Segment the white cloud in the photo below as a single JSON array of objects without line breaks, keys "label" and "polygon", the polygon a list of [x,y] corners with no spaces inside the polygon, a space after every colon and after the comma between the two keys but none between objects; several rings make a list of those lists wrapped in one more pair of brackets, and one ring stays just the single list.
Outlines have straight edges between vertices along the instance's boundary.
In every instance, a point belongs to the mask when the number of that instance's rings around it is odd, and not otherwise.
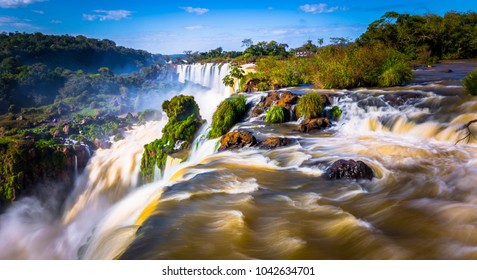
[{"label": "white cloud", "polygon": [[322,13],[329,13],[341,10],[341,11],[345,11],[349,9],[346,7],[341,7],[337,6],[329,7],[328,4],[323,3],[319,3],[317,4],[306,4],[299,7],[300,9],[301,10],[307,13],[317,14]]},{"label": "white cloud", "polygon": [[7,16],[0,16],[0,25],[6,23],[10,23],[16,21],[17,19],[13,17]]},{"label": "white cloud", "polygon": [[0,27],[11,29],[13,28],[15,30],[22,29],[37,30],[42,28],[35,26],[29,23],[32,20],[27,19],[21,20],[15,17],[7,16],[0,16]]},{"label": "white cloud", "polygon": [[26,6],[36,2],[43,2],[47,0],[0,0],[0,7],[3,8],[15,8],[23,6]]},{"label": "white cloud", "polygon": [[202,8],[185,7],[179,7],[189,13],[194,13],[200,15],[204,14],[210,11],[208,10],[210,9]]},{"label": "white cloud", "polygon": [[43,14],[46,13],[42,10],[30,10],[34,13],[39,14]]},{"label": "white cloud", "polygon": [[63,22],[60,20],[51,20],[50,23],[55,24],[60,24]]},{"label": "white cloud", "polygon": [[93,12],[97,14],[83,14],[83,19],[89,21],[93,21],[98,20],[100,21],[115,20],[117,21],[123,19],[128,18],[132,15],[132,11],[124,10],[94,10]]},{"label": "white cloud", "polygon": [[200,25],[195,25],[191,26],[185,26],[184,28],[188,30],[197,30],[202,29],[206,26]]}]

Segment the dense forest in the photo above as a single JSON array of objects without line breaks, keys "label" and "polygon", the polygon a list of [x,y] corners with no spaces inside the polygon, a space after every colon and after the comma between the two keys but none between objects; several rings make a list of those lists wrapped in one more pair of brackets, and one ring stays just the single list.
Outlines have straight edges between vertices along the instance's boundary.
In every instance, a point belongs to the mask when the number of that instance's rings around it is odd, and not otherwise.
[{"label": "dense forest", "polygon": [[23,65],[29,65],[37,63],[43,63],[52,69],[60,67],[72,70],[82,70],[86,72],[95,72],[99,67],[107,67],[116,73],[126,73],[137,71],[141,68],[152,64],[159,60],[164,59],[159,55],[153,55],[145,51],[117,46],[115,42],[107,39],[102,40],[87,38],[81,35],[75,36],[63,35],[59,36],[53,35],[46,35],[38,32],[33,34],[21,33],[0,33],[0,60],[10,57],[15,58]]},{"label": "dense forest", "polygon": [[[160,55],[153,55],[147,52],[118,46],[110,40],[104,40],[90,39],[83,36],[62,36],[44,35],[40,33],[29,34],[21,33],[1,33],[0,38],[0,113],[19,113],[22,109],[52,105],[56,111],[62,107],[81,106],[86,104],[93,109],[102,109],[112,107],[101,104],[100,95],[111,95],[118,96],[123,99],[140,89],[144,88],[146,80],[156,79],[165,59]],[[116,108],[113,113],[121,113],[124,109]]]},{"label": "dense forest", "polygon": [[[162,56],[118,46],[110,40],[89,39],[83,36],[60,36],[18,33],[1,33],[0,38],[0,160],[3,164],[0,169],[0,206],[28,190],[25,186],[32,186],[44,180],[59,180],[68,185],[73,178],[73,158],[77,157],[79,167],[84,167],[89,157],[85,150],[108,147],[108,137],[116,135],[117,139],[121,137],[121,131],[132,124],[154,118],[154,112],[148,111],[138,115],[127,114],[148,106],[142,103],[141,97],[168,85],[172,79]],[[117,117],[121,114],[127,115],[126,119]]]},{"label": "dense forest", "polygon": [[456,59],[473,58],[477,57],[477,13],[468,11],[467,13],[448,12],[443,17],[433,14],[419,15],[401,14],[394,12],[389,12],[383,15],[380,19],[373,22],[368,26],[367,31],[356,41],[361,45],[367,45],[376,42],[380,42],[393,47],[407,55],[412,59],[419,59],[423,60],[430,59],[431,62],[435,62],[441,59]]}]

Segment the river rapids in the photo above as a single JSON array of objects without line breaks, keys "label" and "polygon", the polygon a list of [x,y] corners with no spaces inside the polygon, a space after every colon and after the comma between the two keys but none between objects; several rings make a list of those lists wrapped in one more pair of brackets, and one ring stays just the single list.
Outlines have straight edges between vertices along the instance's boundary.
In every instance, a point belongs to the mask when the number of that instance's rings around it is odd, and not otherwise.
[{"label": "river rapids", "polygon": [[[262,117],[247,118],[232,128],[251,131],[259,140],[276,135],[294,140],[288,146],[270,150],[247,148],[237,151],[216,152],[218,139],[204,140],[209,126],[205,124],[194,143],[188,160],[181,163],[171,158],[162,177],[158,175],[154,183],[140,186],[137,180],[143,145],[159,137],[168,117],[136,127],[108,150],[98,150],[77,180],[75,189],[59,209],[53,202],[35,197],[24,198],[11,206],[0,218],[0,259],[315,259],[477,259],[477,140],[471,137],[459,142],[468,132],[460,128],[469,121],[477,118],[477,99],[468,97],[463,92],[461,80],[477,63],[444,63],[434,68],[416,70],[414,82],[403,87],[324,91],[343,112],[342,118],[326,130],[301,133],[296,130],[298,123],[267,124]],[[202,116],[210,122],[213,109],[229,94],[223,88],[214,91],[213,80],[227,72],[215,65],[178,67],[180,78],[186,80],[190,76],[213,87],[193,94],[200,105]],[[361,160],[371,167],[376,177],[371,180],[327,180],[323,175],[331,164],[338,159]],[[253,106],[265,93],[246,94],[249,105]],[[286,89],[296,93],[305,93],[310,87]]]}]

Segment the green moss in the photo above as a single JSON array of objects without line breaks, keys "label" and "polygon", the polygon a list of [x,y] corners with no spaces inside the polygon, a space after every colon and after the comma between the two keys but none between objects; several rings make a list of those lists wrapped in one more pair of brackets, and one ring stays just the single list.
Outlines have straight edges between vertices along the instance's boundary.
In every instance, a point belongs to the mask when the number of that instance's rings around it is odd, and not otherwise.
[{"label": "green moss", "polygon": [[333,106],[330,112],[331,116],[335,119],[337,119],[341,116],[342,112],[342,110],[337,106]]},{"label": "green moss", "polygon": [[324,99],[322,96],[315,92],[310,92],[306,94],[302,96],[301,96],[297,104],[296,110],[299,117],[303,117],[307,119],[311,118],[315,118],[319,117],[322,113],[322,112],[324,105]]},{"label": "green moss", "polygon": [[162,137],[144,146],[144,152],[141,161],[141,175],[144,182],[152,182],[154,179],[154,171],[156,166],[161,170],[163,170],[168,155],[176,152],[175,145],[178,141],[185,142],[185,145],[181,145],[180,149],[188,149],[193,141],[194,136],[200,127],[203,121],[200,115],[199,108],[193,97],[189,96],[180,95],[165,101],[162,105],[163,110],[167,115],[169,119],[162,131],[163,133]]},{"label": "green moss", "polygon": [[62,145],[56,143],[52,140],[42,140],[34,142],[28,142],[12,139],[4,139],[0,144],[0,160],[2,164],[0,167],[0,204],[10,202],[16,198],[29,187],[31,187],[40,181],[46,179],[54,180],[58,178],[59,174],[67,170],[65,154],[61,151]]},{"label": "green moss", "polygon": [[477,70],[475,70],[467,75],[464,79],[463,82],[464,87],[467,93],[468,93],[475,96],[477,95]]},{"label": "green moss", "polygon": [[289,121],[290,117],[290,113],[287,109],[282,106],[272,106],[266,113],[266,122],[273,123],[283,123]]},{"label": "green moss", "polygon": [[242,119],[246,111],[246,100],[244,96],[240,95],[225,100],[219,104],[216,111],[214,112],[211,126],[211,130],[208,136],[210,138],[208,139],[220,137],[231,129],[236,123]]}]

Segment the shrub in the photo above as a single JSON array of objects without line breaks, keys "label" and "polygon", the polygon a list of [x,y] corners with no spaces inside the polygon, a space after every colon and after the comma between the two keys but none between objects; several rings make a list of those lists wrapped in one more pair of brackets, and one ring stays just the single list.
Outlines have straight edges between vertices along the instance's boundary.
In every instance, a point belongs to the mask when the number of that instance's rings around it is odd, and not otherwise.
[{"label": "shrub", "polygon": [[463,83],[465,90],[470,94],[476,96],[477,94],[477,70],[474,70],[474,71],[470,73],[464,78]]},{"label": "shrub", "polygon": [[267,111],[266,116],[266,122],[273,123],[283,123],[289,121],[290,117],[290,114],[288,110],[282,106],[273,106]]},{"label": "shrub", "polygon": [[345,47],[335,46],[329,46],[321,49],[313,59],[312,66],[312,82],[317,86],[324,88],[350,88],[366,86],[391,86],[400,85],[408,81],[412,78],[412,71],[406,57],[395,50],[380,44],[365,46],[359,46],[351,44]]},{"label": "shrub", "polygon": [[298,116],[306,118],[306,119],[319,117],[321,115],[324,105],[324,100],[322,96],[315,92],[309,92],[301,97],[298,102],[296,108]]},{"label": "shrub", "polygon": [[381,74],[378,80],[378,85],[383,87],[398,86],[403,84],[407,82],[412,79],[413,75],[412,71],[407,62],[399,55],[395,55],[387,59],[382,68]]},{"label": "shrub", "polygon": [[227,132],[244,116],[246,109],[246,100],[244,96],[240,95],[233,98],[229,98],[220,103],[213,115],[211,130],[208,136],[210,140],[210,138],[216,138],[221,136]]},{"label": "shrub", "polygon": [[331,116],[335,119],[337,119],[341,116],[342,112],[342,110],[337,106],[333,106],[330,112]]}]

